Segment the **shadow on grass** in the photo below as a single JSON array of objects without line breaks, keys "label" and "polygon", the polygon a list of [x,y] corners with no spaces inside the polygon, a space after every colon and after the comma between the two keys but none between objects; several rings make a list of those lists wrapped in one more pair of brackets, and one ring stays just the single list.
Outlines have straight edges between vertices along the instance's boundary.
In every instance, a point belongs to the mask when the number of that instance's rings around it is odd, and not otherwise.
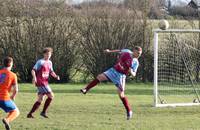
[{"label": "shadow on grass", "polygon": [[[125,91],[126,95],[152,95],[153,93],[153,91],[151,90],[143,90],[133,89],[131,90],[127,90]],[[117,91],[116,91],[112,89],[108,89],[104,90],[92,90],[88,93],[93,94],[117,94]],[[80,90],[79,89],[69,90],[60,90],[54,89],[53,92],[56,93],[80,93]],[[19,92],[24,93],[35,93],[38,91],[34,90],[22,90]]]},{"label": "shadow on grass", "polygon": [[[126,95],[153,95],[153,90],[151,89],[127,89],[125,92]],[[188,95],[192,94],[191,91],[179,90],[174,91],[174,90],[161,90],[158,92],[162,95]],[[91,94],[115,94],[118,92],[114,89],[94,89],[89,92]],[[56,93],[70,93],[79,94],[80,92],[80,90],[78,89],[68,90],[70,89],[63,90],[57,89],[53,89],[53,92]],[[38,91],[34,90],[22,90],[19,92],[24,93],[35,93]]]},{"label": "shadow on grass", "polygon": [[151,107],[154,107],[153,104],[142,104],[137,106],[147,108]]}]

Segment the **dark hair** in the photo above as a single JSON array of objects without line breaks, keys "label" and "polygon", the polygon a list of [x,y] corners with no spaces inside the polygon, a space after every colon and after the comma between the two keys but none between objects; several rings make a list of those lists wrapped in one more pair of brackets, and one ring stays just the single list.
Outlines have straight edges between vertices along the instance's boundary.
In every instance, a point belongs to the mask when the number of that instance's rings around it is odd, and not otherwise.
[{"label": "dark hair", "polygon": [[6,57],[6,59],[5,57],[3,61],[4,67],[10,67],[11,63],[13,62],[13,58],[11,57]]},{"label": "dark hair", "polygon": [[43,49],[43,54],[48,53],[46,52],[51,52],[52,54],[53,50],[51,47],[47,47]]},{"label": "dark hair", "polygon": [[139,51],[137,52],[142,52],[142,48],[139,46],[135,46],[134,49],[135,50]]}]

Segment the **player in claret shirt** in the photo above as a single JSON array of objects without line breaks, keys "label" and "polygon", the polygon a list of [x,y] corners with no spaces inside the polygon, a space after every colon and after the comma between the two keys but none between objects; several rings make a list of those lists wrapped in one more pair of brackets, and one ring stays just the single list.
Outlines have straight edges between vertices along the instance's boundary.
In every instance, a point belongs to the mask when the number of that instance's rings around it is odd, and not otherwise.
[{"label": "player in claret shirt", "polygon": [[142,48],[137,46],[133,48],[133,53],[132,51],[128,49],[116,50],[108,50],[110,49],[105,50],[105,52],[110,53],[116,52],[120,54],[117,62],[113,67],[102,73],[98,75],[96,79],[95,79],[91,82],[84,88],[80,90],[82,92],[80,93],[86,94],[90,89],[94,87],[99,83],[103,81],[107,81],[108,80],[114,83],[117,88],[119,96],[122,101],[127,112],[127,117],[128,121],[131,117],[132,119],[132,114],[133,114],[127,98],[124,93],[125,89],[125,84],[126,76],[129,72],[132,76],[136,76],[136,73],[139,65],[138,58],[141,56],[142,52]]},{"label": "player in claret shirt", "polygon": [[48,117],[46,114],[48,108],[53,99],[54,95],[48,83],[49,75],[50,75],[58,80],[60,80],[60,77],[57,75],[55,73],[53,69],[52,63],[50,60],[53,51],[52,48],[47,47],[49,48],[45,48],[43,51],[44,58],[37,61],[33,68],[31,74],[32,72],[33,80],[33,84],[35,84],[37,88],[38,92],[38,98],[34,105],[33,106],[30,112],[28,113],[27,118],[34,118],[32,114],[38,109],[42,102],[45,95],[47,96],[47,98],[44,105],[42,112],[39,114],[43,117],[48,118]]}]

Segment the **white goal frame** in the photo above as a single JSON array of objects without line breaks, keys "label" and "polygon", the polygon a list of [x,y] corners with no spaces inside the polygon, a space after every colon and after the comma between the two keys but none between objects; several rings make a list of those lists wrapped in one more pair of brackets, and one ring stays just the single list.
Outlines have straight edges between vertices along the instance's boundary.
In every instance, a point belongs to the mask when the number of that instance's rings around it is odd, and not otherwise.
[{"label": "white goal frame", "polygon": [[159,95],[158,94],[158,46],[159,38],[158,40],[159,33],[200,33],[200,29],[171,29],[163,30],[159,29],[155,29],[153,30],[154,36],[154,51],[153,49],[154,53],[154,91],[153,89],[154,93],[154,106],[157,107],[168,107],[185,106],[195,106],[200,105],[200,103],[175,103],[169,104],[165,103],[167,104],[162,104],[158,102]]}]

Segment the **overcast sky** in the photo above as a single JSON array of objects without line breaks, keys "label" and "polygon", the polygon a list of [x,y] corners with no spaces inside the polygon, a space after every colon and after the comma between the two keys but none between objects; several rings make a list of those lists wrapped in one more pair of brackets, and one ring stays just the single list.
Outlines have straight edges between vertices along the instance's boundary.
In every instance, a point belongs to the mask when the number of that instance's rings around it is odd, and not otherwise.
[{"label": "overcast sky", "polygon": [[80,3],[84,0],[74,0],[72,1],[76,3]]}]

